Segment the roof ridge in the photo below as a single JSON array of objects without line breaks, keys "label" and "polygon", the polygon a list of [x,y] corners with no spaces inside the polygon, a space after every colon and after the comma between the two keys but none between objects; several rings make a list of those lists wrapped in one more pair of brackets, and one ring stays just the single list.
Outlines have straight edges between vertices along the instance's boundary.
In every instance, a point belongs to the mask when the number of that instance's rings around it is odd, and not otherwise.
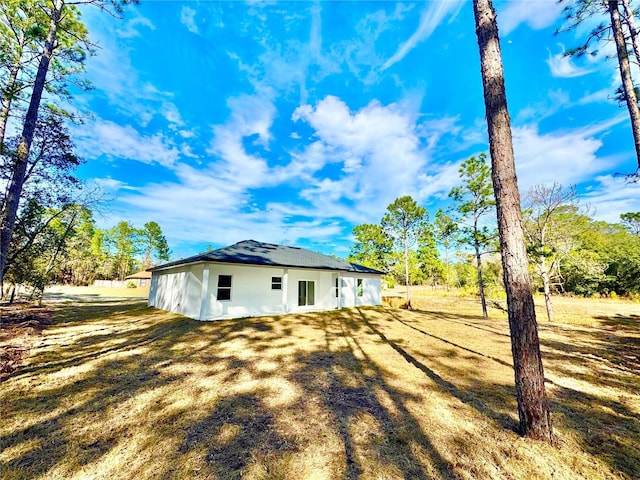
[{"label": "roof ridge", "polygon": [[251,239],[237,242],[231,245],[180,260],[161,265],[152,269],[153,270],[192,263],[201,262],[215,262],[245,264],[250,265],[277,266],[297,268],[309,268],[360,273],[383,274],[383,272],[361,265],[350,262],[342,258],[314,251],[300,247],[262,242]]}]

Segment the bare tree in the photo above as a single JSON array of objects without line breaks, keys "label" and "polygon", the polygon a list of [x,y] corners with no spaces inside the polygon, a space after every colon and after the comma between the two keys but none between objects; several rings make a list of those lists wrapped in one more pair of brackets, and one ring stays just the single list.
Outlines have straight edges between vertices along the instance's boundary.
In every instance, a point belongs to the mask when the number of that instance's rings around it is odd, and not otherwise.
[{"label": "bare tree", "polygon": [[535,186],[525,194],[523,209],[525,233],[528,241],[528,248],[529,256],[537,273],[542,281],[548,320],[553,322],[553,311],[551,297],[552,282],[559,277],[560,263],[569,253],[575,242],[576,232],[570,225],[578,208],[577,193],[574,185],[564,189],[558,182],[549,186],[543,185]]},{"label": "bare tree", "polygon": [[492,178],[494,187],[502,260],[507,301],[515,379],[515,385],[521,434],[552,442],[552,431],[549,408],[546,397],[543,368],[524,236],[519,194],[516,177],[510,121],[507,105],[502,62],[496,16],[491,0],[474,0],[473,2],[480,57],[492,168]]}]

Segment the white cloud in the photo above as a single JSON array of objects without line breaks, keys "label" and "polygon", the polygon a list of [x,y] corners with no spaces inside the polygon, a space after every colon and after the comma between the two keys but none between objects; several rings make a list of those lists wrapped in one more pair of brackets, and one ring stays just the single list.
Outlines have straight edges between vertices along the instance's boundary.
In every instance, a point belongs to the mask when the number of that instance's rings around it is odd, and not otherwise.
[{"label": "white cloud", "polygon": [[519,187],[523,192],[538,184],[549,184],[556,182],[566,186],[583,182],[588,180],[598,173],[613,167],[611,159],[600,157],[596,154],[602,145],[602,140],[596,137],[609,129],[615,122],[605,122],[596,126],[564,132],[556,132],[543,134],[539,133],[536,126],[517,127],[513,129],[513,138]]},{"label": "white cloud", "polygon": [[111,193],[123,189],[128,188],[126,183],[119,180],[108,177],[98,178],[91,179],[93,183],[102,190],[106,191]]},{"label": "white cloud", "polygon": [[612,97],[612,89],[606,88],[592,92],[587,92],[577,103],[581,105],[586,105],[591,103],[600,102],[607,102],[611,101]]},{"label": "white cloud", "polygon": [[397,27],[397,22],[404,19],[409,11],[415,8],[415,4],[409,4],[397,3],[392,12],[387,13],[383,8],[364,16],[355,26],[355,34],[347,40],[332,46],[331,53],[340,63],[344,62],[354,75],[366,84],[373,84],[378,80],[381,66],[385,60],[377,51],[376,46],[381,35]]},{"label": "white cloud", "polygon": [[538,123],[545,119],[554,115],[563,109],[571,106],[571,101],[569,95],[566,91],[559,89],[551,89],[546,92],[546,98],[542,98],[520,109],[514,119],[514,124],[519,125],[533,122]]},{"label": "white cloud", "polygon": [[128,159],[150,164],[155,163],[170,168],[177,160],[179,156],[179,151],[163,134],[143,135],[130,125],[122,126],[110,121],[98,119],[92,122],[74,127],[74,137],[82,155],[95,157],[101,154],[122,159]]},{"label": "white cloud", "polygon": [[595,210],[594,217],[599,220],[615,223],[619,222],[621,213],[640,211],[640,186],[636,183],[629,183],[624,176],[603,175],[595,177],[595,184],[587,189],[585,193],[580,196],[581,200],[585,202]]},{"label": "white cloud", "polygon": [[121,24],[121,28],[118,28],[118,36],[121,38],[133,38],[141,36],[140,27],[144,27],[151,30],[155,30],[155,25],[147,18],[141,15],[138,10],[132,10],[133,17],[123,21]]},{"label": "white cloud", "polygon": [[434,31],[450,13],[454,18],[462,7],[465,1],[460,0],[448,0],[446,1],[434,1],[426,3],[427,7],[423,10],[417,30],[401,45],[391,58],[386,61],[381,70],[385,70],[401,60],[421,42],[429,38]]},{"label": "white cloud", "polygon": [[501,35],[506,36],[522,24],[526,24],[532,29],[537,30],[549,27],[553,25],[561,18],[565,4],[561,3],[556,0],[513,0],[502,4],[506,5],[498,11],[497,18]]},{"label": "white cloud", "polygon": [[450,162],[444,165],[439,166],[433,173],[420,175],[419,179],[421,186],[419,191],[418,198],[427,199],[431,198],[442,199],[446,197],[453,187],[460,185],[459,169],[462,161],[457,162]]},{"label": "white cloud", "polygon": [[183,6],[181,10],[181,14],[180,19],[181,23],[186,27],[188,31],[195,34],[199,34],[198,28],[195,22],[195,18],[196,10],[193,9],[187,6]]},{"label": "white cloud", "polygon": [[594,71],[595,70],[580,67],[576,65],[571,57],[565,55],[565,50],[563,46],[561,46],[562,51],[560,53],[553,55],[549,51],[549,56],[546,62],[549,65],[552,76],[558,78],[571,78],[583,76]]},{"label": "white cloud", "polygon": [[[398,196],[404,194],[420,195],[422,176],[428,165],[429,154],[423,149],[420,130],[417,126],[415,115],[400,104],[383,105],[376,101],[353,113],[344,102],[336,97],[328,96],[314,106],[306,105],[300,107],[294,112],[293,120],[306,122],[315,129],[315,140],[293,163],[293,171],[297,171],[296,163],[300,161],[307,167],[311,166],[318,171],[325,165],[334,165],[342,172],[329,178],[313,174],[309,171],[308,187],[300,194],[315,206],[318,215],[340,215],[350,221],[358,222],[379,217],[389,203]],[[440,167],[430,167],[436,172]]]},{"label": "white cloud", "polygon": [[[301,239],[342,242],[349,222],[379,221],[387,205],[400,195],[411,194],[420,202],[433,193],[445,194],[457,180],[457,164],[433,165],[429,164],[429,151],[436,146],[445,129],[458,130],[454,120],[449,119],[418,122],[419,117],[405,104],[383,105],[376,101],[354,112],[340,98],[328,96],[314,105],[299,106],[292,120],[306,124],[314,130],[311,140],[301,151],[292,152],[289,165],[270,166],[263,156],[272,141],[270,129],[276,112],[269,98],[259,95],[233,97],[228,103],[231,113],[227,122],[214,127],[214,137],[208,153],[215,156],[208,164],[196,167],[177,162],[171,169],[177,180],[151,184],[121,194],[119,198],[120,211],[114,211],[135,223],[158,218],[168,239],[183,242],[212,242],[224,244],[255,236],[267,241],[296,243]],[[273,199],[264,204],[256,203],[254,189],[272,189]],[[252,140],[256,148],[249,153],[247,142]],[[289,188],[294,197],[282,195]]]},{"label": "white cloud", "polygon": [[272,102],[269,98],[263,95],[244,95],[229,99],[227,103],[232,113],[228,122],[214,127],[214,137],[210,147],[207,152],[220,158],[224,161],[216,166],[220,178],[247,187],[256,187],[270,184],[275,180],[268,174],[268,166],[265,159],[255,154],[247,154],[244,144],[244,139],[248,137],[255,137],[254,145],[267,149],[271,138],[270,128],[276,112]]},{"label": "white cloud", "polygon": [[113,212],[131,220],[135,224],[141,224],[152,219],[159,221],[170,244],[209,242],[221,245],[227,245],[244,239],[253,238],[268,242],[297,244],[300,239],[312,239],[319,241],[334,239],[342,233],[342,227],[336,222],[313,217],[310,211],[302,218],[293,218],[282,210],[269,205],[262,207],[252,204],[251,195],[241,186],[219,177],[214,169],[197,169],[181,164],[176,170],[178,181],[145,185],[135,193],[128,193],[120,196],[120,211]]}]

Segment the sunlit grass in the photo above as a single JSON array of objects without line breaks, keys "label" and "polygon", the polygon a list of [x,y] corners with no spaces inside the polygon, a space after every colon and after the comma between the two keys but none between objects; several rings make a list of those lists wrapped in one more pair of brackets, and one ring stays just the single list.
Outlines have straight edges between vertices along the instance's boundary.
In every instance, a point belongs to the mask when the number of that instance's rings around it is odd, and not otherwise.
[{"label": "sunlit grass", "polygon": [[561,320],[551,325],[540,320],[540,333],[558,446],[522,439],[518,434],[508,329],[505,314],[493,308],[490,319],[482,319],[475,299],[417,291],[413,311],[382,307],[204,323],[146,307],[141,301],[60,304],[54,320],[21,368],[3,382],[0,397],[0,479],[106,478],[325,479],[347,478],[572,479],[640,478],[640,329],[637,312],[616,300],[605,312],[574,299],[566,301],[567,313],[574,301],[573,324]]},{"label": "sunlit grass", "polygon": [[89,298],[94,297],[110,297],[133,298],[148,298],[149,292],[149,286],[143,287],[128,288],[124,287],[120,288],[110,287],[78,286],[77,287],[66,285],[53,285],[45,289],[45,295],[49,300],[58,298],[62,300],[69,296],[81,298],[85,297]]}]

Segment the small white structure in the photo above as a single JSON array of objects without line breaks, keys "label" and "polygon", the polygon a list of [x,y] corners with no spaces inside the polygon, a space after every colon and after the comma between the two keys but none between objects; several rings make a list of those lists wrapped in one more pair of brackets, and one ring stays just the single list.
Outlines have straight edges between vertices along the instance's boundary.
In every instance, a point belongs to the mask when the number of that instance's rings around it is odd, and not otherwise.
[{"label": "small white structure", "polygon": [[230,246],[152,268],[149,305],[196,319],[205,320],[328,310],[346,307],[373,305],[381,305],[381,278],[382,272],[304,249],[246,240]]}]

